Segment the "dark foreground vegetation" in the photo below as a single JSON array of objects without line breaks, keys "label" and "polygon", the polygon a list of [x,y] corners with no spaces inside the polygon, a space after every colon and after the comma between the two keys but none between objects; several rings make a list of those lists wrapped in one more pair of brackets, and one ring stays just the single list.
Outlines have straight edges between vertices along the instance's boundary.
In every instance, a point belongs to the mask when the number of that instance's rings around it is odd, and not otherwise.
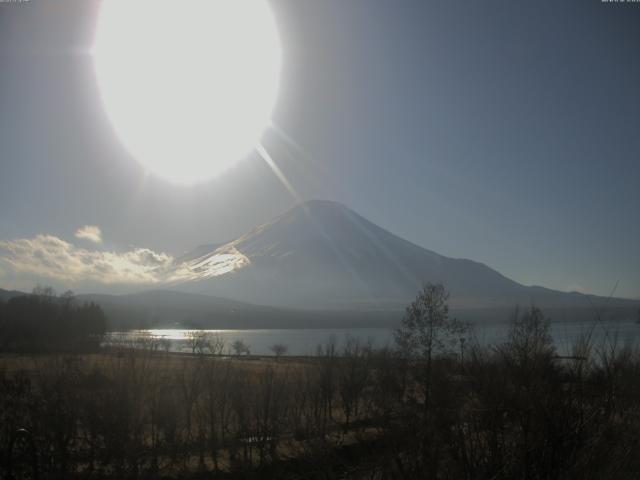
[{"label": "dark foreground vegetation", "polygon": [[[577,342],[572,358],[557,357],[544,315],[535,307],[514,316],[506,342],[487,349],[467,339],[464,326],[449,318],[444,289],[429,284],[408,309],[394,349],[377,349],[352,339],[339,350],[332,343],[319,347],[316,357],[263,359],[202,354],[174,355],[149,342],[145,349],[114,349],[93,355],[3,355],[0,377],[0,447],[5,453],[0,476],[7,477],[9,468],[28,479],[35,463],[41,478],[150,478],[439,479],[638,479],[640,471],[640,356],[635,349],[611,341],[594,346],[588,336]],[[9,448],[16,431],[22,427],[29,431]]]}]

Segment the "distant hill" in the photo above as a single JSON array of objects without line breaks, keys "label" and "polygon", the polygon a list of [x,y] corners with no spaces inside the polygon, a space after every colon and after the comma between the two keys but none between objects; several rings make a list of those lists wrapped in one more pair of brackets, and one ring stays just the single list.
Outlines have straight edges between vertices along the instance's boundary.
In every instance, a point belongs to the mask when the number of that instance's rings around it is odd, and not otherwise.
[{"label": "distant hill", "polygon": [[20,291],[12,290],[8,290],[0,289],[0,300],[6,301],[14,297],[19,296],[26,295],[26,293]]},{"label": "distant hill", "polygon": [[156,290],[126,295],[110,295],[98,294],[78,295],[78,300],[84,302],[93,302],[101,306],[109,321],[109,329],[114,330],[137,328],[205,328],[211,329],[308,328],[389,327],[396,326],[400,318],[400,312],[396,311],[341,311],[301,310],[255,305],[217,297],[164,290]]},{"label": "distant hill", "polygon": [[[174,291],[156,290],[128,295],[79,295],[78,300],[82,302],[93,302],[101,306],[109,321],[109,330],[119,330],[143,328],[160,329],[166,328],[247,329],[302,328],[346,328],[373,327],[394,328],[398,326],[404,312],[402,308],[367,310],[306,310],[256,305],[222,298]],[[608,305],[605,309],[602,303],[592,306],[564,308],[556,307],[546,307],[543,313],[554,321],[564,322],[596,320],[610,321],[634,318],[637,314],[637,306]],[[500,307],[467,309],[463,308],[452,308],[451,315],[461,320],[479,324],[507,322],[515,311],[515,305]]]},{"label": "distant hill", "polygon": [[[283,309],[246,303],[224,298],[166,290],[153,290],[139,293],[120,295],[98,294],[83,294],[75,296],[79,303],[94,303],[100,306],[107,317],[109,330],[122,330],[144,328],[167,328],[248,329],[271,328],[340,328],[363,327],[395,327],[400,319],[399,311],[378,311],[374,312],[354,311],[332,311]],[[0,289],[0,299],[5,302],[16,296],[30,295],[29,293]]]},{"label": "distant hill", "polygon": [[[171,328],[243,329],[302,328],[352,328],[373,327],[396,328],[403,314],[403,308],[365,310],[361,309],[345,310],[307,310],[257,305],[218,297],[167,290],[153,290],[139,293],[122,295],[86,294],[76,296],[79,302],[93,302],[100,305],[107,317],[109,330],[122,330],[144,328],[158,329]],[[604,303],[596,303],[592,306],[564,308],[548,307],[543,310],[552,320],[564,322],[592,320],[598,316],[605,321],[636,318],[638,305],[608,305],[603,309]],[[515,309],[515,305],[488,308],[452,308],[451,314],[461,320],[479,324],[508,321]],[[0,298],[6,301],[13,297],[29,294],[18,291],[0,290]]]}]

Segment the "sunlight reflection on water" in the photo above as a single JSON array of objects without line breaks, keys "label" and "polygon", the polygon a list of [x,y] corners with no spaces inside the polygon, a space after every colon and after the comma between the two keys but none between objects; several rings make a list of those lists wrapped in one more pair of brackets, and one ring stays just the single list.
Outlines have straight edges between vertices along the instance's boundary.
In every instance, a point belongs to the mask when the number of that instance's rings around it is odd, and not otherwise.
[{"label": "sunlight reflection on water", "polygon": [[[271,355],[270,347],[275,344],[287,345],[289,355],[315,355],[317,346],[333,340],[339,347],[350,337],[365,342],[369,341],[376,347],[393,346],[393,328],[351,328],[349,329],[277,329],[243,330],[222,329],[218,330],[202,330],[212,335],[220,336],[228,346],[236,340],[241,340],[250,347],[252,355]],[[604,341],[615,341],[620,345],[632,343],[636,344],[640,338],[640,325],[634,322],[627,321],[601,324],[591,322],[551,323],[551,332],[559,354],[570,354],[572,346],[580,336],[592,333],[593,342],[596,347]],[[177,352],[190,352],[187,337],[188,329],[151,329],[149,330],[134,330],[126,332],[113,332],[107,335],[106,342],[130,341],[150,336],[154,338],[169,340],[169,350]],[[483,345],[498,345],[506,340],[508,324],[502,323],[477,325],[470,330],[471,340]]]}]

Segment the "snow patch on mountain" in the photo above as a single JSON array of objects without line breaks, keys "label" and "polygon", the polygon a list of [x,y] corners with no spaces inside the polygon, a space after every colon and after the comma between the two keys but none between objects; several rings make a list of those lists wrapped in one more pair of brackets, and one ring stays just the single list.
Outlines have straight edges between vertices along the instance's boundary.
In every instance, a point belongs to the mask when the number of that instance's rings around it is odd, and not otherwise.
[{"label": "snow patch on mountain", "polygon": [[189,281],[202,280],[211,278],[230,273],[245,267],[251,264],[249,258],[242,254],[232,244],[227,244],[211,252],[191,260],[179,263],[169,275],[166,281],[169,283],[179,283]]}]

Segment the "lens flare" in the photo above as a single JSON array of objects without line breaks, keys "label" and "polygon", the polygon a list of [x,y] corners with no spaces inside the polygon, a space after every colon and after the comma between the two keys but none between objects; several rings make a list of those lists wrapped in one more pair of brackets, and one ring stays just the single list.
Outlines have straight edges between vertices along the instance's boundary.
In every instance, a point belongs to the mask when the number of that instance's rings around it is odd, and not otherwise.
[{"label": "lens flare", "polygon": [[281,50],[275,21],[266,0],[102,0],[92,53],[97,81],[104,107],[116,133],[129,152],[151,172],[173,182],[189,184],[208,179],[227,169],[254,149],[270,119],[277,96],[281,63]]}]

